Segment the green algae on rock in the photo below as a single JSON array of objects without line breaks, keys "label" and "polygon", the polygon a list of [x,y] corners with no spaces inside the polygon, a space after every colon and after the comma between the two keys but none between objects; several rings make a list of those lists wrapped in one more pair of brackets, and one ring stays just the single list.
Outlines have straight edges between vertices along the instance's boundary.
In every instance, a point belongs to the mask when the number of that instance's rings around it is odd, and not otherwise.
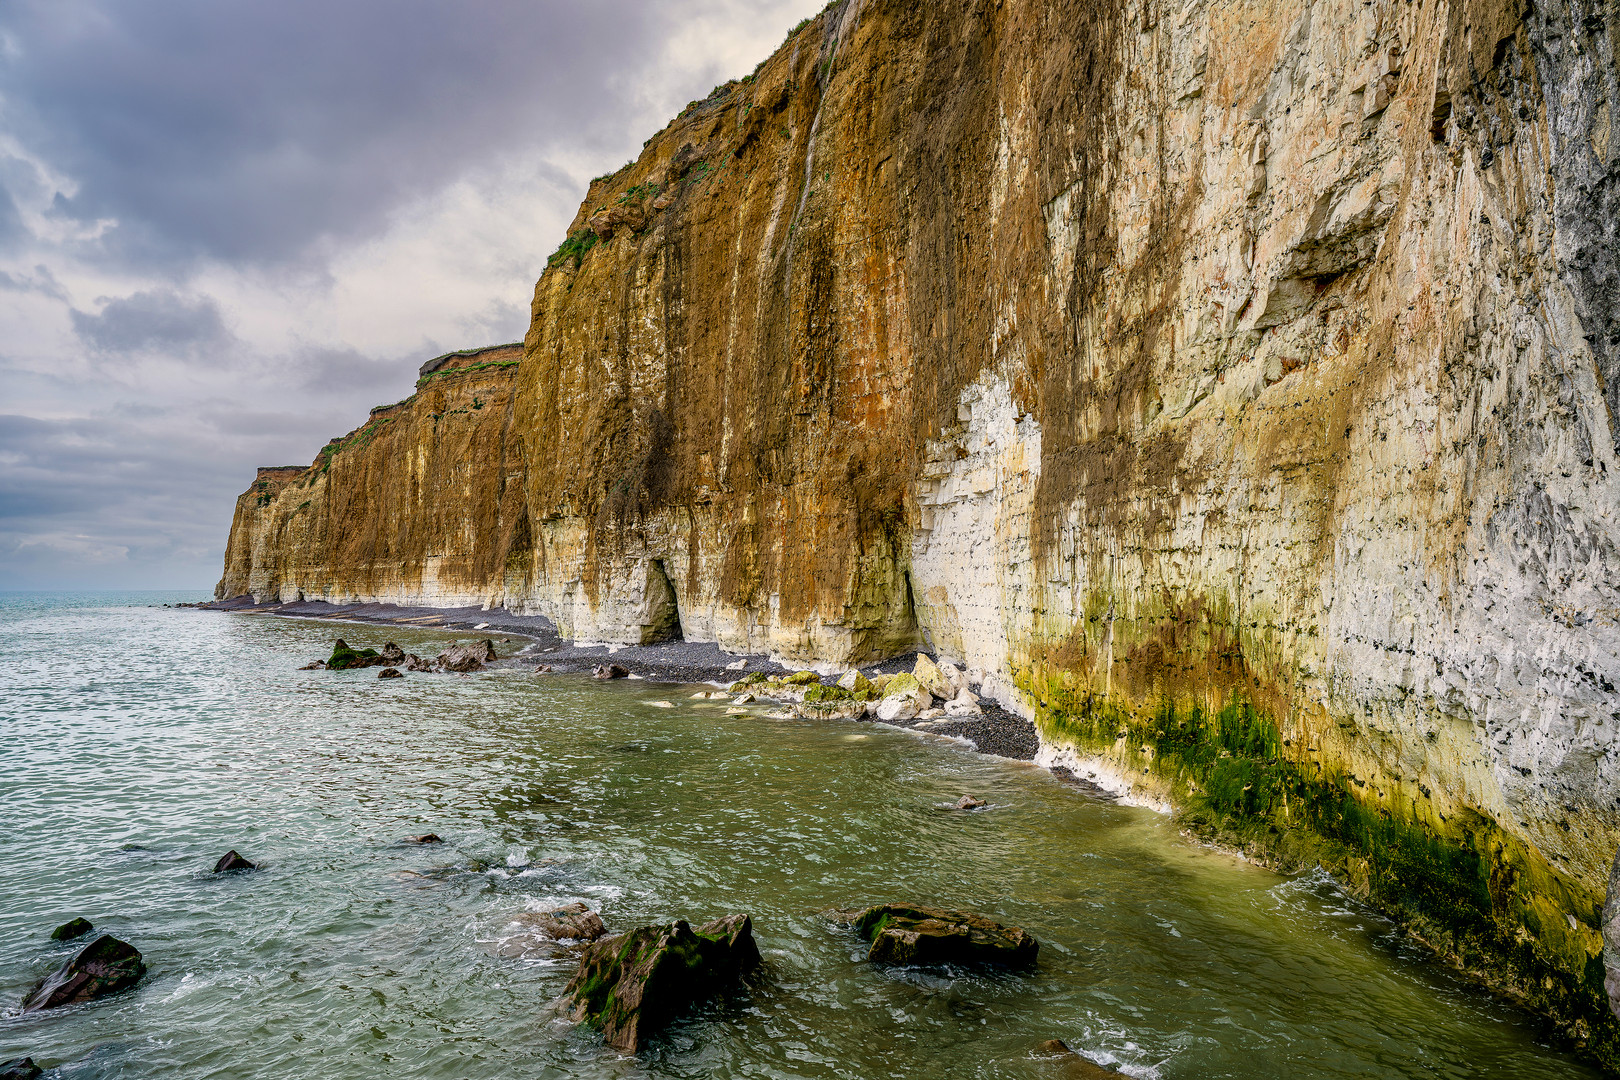
[{"label": "green algae on rock", "polygon": [[748,914],[735,914],[706,923],[693,930],[684,919],[662,926],[643,927],[593,943],[580,959],[579,968],[565,990],[573,1018],[601,1029],[607,1044],[631,1053],[641,1050],[649,1037],[692,1003],[715,993],[761,962]]},{"label": "green algae on rock", "polygon": [[849,920],[858,935],[871,943],[868,960],[904,966],[946,964],[989,964],[1010,967],[1026,967],[1035,964],[1040,944],[1022,928],[1005,926],[981,915],[908,904],[880,904],[851,915]]}]

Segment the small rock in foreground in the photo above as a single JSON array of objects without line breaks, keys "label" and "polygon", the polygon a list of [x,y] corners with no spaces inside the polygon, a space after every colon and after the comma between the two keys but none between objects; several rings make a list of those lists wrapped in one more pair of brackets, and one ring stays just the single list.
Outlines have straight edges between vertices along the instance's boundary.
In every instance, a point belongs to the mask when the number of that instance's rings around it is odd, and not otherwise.
[{"label": "small rock in foreground", "polygon": [[34,987],[24,998],[21,1008],[26,1013],[97,999],[131,986],[143,976],[146,969],[139,952],[127,943],[108,935],[102,935]]},{"label": "small rock in foreground", "polygon": [[1033,966],[1039,949],[1037,940],[1021,928],[1004,926],[980,915],[905,904],[886,904],[868,908],[849,919],[860,936],[871,942],[868,960],[899,965],[968,964],[983,963],[1011,967]]},{"label": "small rock in foreground", "polygon": [[397,668],[389,667],[381,670],[378,674],[378,679],[395,679],[405,677]]},{"label": "small rock in foreground", "polygon": [[227,852],[215,865],[213,873],[221,873],[242,870],[257,870],[257,865],[243,858],[234,849]]},{"label": "small rock in foreground", "polygon": [[959,810],[969,810],[983,808],[988,804],[985,801],[977,799],[969,795],[964,795],[960,799],[955,808]]},{"label": "small rock in foreground", "polygon": [[81,917],[77,917],[56,928],[51,935],[51,939],[57,941],[69,941],[89,933],[95,928],[88,920]]},{"label": "small rock in foreground", "polygon": [[440,837],[433,833],[427,833],[419,835],[407,837],[404,842],[409,844],[422,845],[437,844],[442,842]]},{"label": "small rock in foreground", "polygon": [[42,1075],[43,1070],[35,1063],[31,1057],[24,1057],[6,1061],[0,1064],[0,1080],[35,1080]]},{"label": "small rock in foreground", "polygon": [[685,1007],[720,990],[760,962],[759,950],[753,939],[750,916],[738,913],[691,929],[684,919],[664,926],[644,927],[591,944],[581,958],[579,968],[565,991],[573,1019],[601,1028],[607,1044],[628,1052],[640,1051],[651,1034],[669,1022]]},{"label": "small rock in foreground", "polygon": [[617,664],[605,664],[596,666],[593,672],[593,676],[598,679],[616,679],[627,678],[630,674],[628,670]]},{"label": "small rock in foreground", "polygon": [[1074,1051],[1061,1040],[1053,1039],[1041,1043],[1037,1048],[1038,1053],[1058,1056],[1064,1075],[1072,1080],[1129,1080],[1126,1074],[1098,1065]]}]

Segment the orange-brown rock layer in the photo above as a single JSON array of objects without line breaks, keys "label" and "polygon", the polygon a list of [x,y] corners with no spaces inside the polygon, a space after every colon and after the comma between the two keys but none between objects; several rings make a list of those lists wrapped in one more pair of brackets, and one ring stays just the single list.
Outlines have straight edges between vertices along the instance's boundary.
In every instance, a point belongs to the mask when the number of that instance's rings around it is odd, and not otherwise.
[{"label": "orange-brown rock layer", "polygon": [[[1615,0],[1192,0],[841,1],[795,33],[754,75],[693,104],[621,172],[598,179],[539,284],[507,417],[428,424],[419,393],[388,450],[343,449],[341,483],[313,475],[240,508],[224,588],[429,601],[478,597],[553,616],[569,635],[630,642],[660,631],[673,607],[686,636],[836,665],[924,643],[985,672],[990,693],[1038,717],[1048,756],[1149,801],[1179,804],[1211,831],[1283,863],[1321,862],[1454,956],[1620,1061],[1620,1038],[1604,1006],[1601,907],[1620,829],[1620,493],[1613,408],[1620,407],[1620,104]],[[289,509],[317,482],[327,526],[298,526]]]}]

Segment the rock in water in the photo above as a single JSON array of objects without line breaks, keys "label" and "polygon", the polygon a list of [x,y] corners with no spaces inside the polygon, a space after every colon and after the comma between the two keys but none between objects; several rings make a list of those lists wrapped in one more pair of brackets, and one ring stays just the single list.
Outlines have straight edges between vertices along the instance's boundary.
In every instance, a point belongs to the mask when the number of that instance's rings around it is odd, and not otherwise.
[{"label": "rock in water", "polygon": [[404,662],[406,658],[405,652],[395,642],[387,642],[379,654],[380,658],[387,664],[392,665]]},{"label": "rock in water", "polygon": [[221,873],[242,870],[254,870],[259,867],[243,858],[233,849],[227,852],[215,865],[213,873]]},{"label": "rock in water", "polygon": [[1053,1039],[1041,1043],[1037,1048],[1038,1053],[1057,1056],[1062,1069],[1062,1075],[1071,1080],[1110,1080],[1117,1078],[1128,1080],[1128,1075],[1096,1064],[1077,1053],[1061,1040]]},{"label": "rock in water", "polygon": [[0,1063],[0,1080],[33,1080],[42,1075],[42,1069],[35,1063],[31,1057],[23,1057]]},{"label": "rock in water", "polygon": [[434,668],[433,662],[425,659],[415,654],[407,654],[405,662],[405,670],[415,672],[431,672]]},{"label": "rock in water", "polygon": [[72,940],[90,932],[94,929],[92,924],[87,920],[81,917],[77,917],[56,928],[51,935],[51,940],[62,941]]},{"label": "rock in water", "polygon": [[576,903],[560,908],[541,912],[527,913],[517,916],[515,920],[550,938],[561,940],[595,941],[606,934],[606,927],[598,914],[590,910],[586,904]]},{"label": "rock in water", "polygon": [[1033,966],[1038,954],[1038,941],[1021,928],[1008,927],[976,914],[899,904],[873,906],[855,915],[852,921],[857,933],[871,942],[869,961],[911,965],[987,963],[1010,967]]},{"label": "rock in water", "polygon": [[420,845],[438,844],[442,842],[441,838],[432,832],[420,835],[407,837],[404,842],[409,844]]},{"label": "rock in water", "polygon": [[595,942],[582,956],[578,971],[564,992],[572,1002],[571,1016],[600,1028],[608,1045],[633,1053],[643,1047],[648,1037],[690,1004],[713,994],[759,963],[759,953],[752,936],[751,919],[745,914],[736,914],[691,929],[683,919],[664,926],[645,927]]},{"label": "rock in water", "polygon": [[342,639],[336,639],[331,657],[326,662],[326,667],[331,670],[343,670],[383,665],[385,661],[377,651],[372,649],[354,650]]},{"label": "rock in water", "polygon": [[977,799],[969,795],[963,795],[956,805],[956,809],[961,810],[969,810],[982,808],[988,804],[985,801]]},{"label": "rock in water", "polygon": [[134,984],[144,975],[146,969],[139,952],[130,945],[109,935],[102,935],[34,987],[22,1002],[22,1012],[32,1012],[92,1000],[114,993]]},{"label": "rock in water", "polygon": [[404,678],[403,674],[398,669],[391,667],[382,669],[378,674],[378,679],[391,679]]},{"label": "rock in water", "polygon": [[486,659],[492,659],[492,648],[485,648],[491,643],[485,643],[456,645],[438,655],[438,664],[449,672],[466,672],[482,670]]},{"label": "rock in water", "polygon": [[604,664],[596,666],[593,672],[593,676],[598,679],[616,679],[627,678],[629,674],[628,670],[617,664]]},{"label": "rock in water", "polygon": [[323,661],[317,660],[302,666],[298,670],[322,670],[326,668],[326,665]]}]

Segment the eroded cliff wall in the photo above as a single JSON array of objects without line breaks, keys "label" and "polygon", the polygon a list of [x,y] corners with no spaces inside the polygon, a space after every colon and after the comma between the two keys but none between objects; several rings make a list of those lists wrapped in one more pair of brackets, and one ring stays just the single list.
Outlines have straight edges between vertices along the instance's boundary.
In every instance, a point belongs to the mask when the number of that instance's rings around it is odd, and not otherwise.
[{"label": "eroded cliff wall", "polygon": [[364,425],[323,447],[310,467],[261,468],[255,482],[238,500],[217,595],[220,599],[250,594],[259,599],[359,600],[453,606],[482,604],[503,594],[509,579],[527,581],[528,537],[520,440],[513,427],[514,383],[522,356],[521,346],[511,345],[447,355],[425,365],[415,394],[396,404],[374,409]]},{"label": "eroded cliff wall", "polygon": [[[230,571],[253,592],[300,589],[413,600],[476,596],[553,616],[568,634],[638,641],[672,585],[685,635],[834,665],[926,644],[989,673],[997,696],[1037,718],[1049,756],[1182,809],[1189,824],[1285,866],[1321,863],[1458,960],[1619,1060],[1603,989],[1601,908],[1620,829],[1620,617],[1615,408],[1620,405],[1616,0],[1133,0],[1129,2],[844,0],[798,31],[753,76],[694,103],[621,172],[598,180],[538,286],[510,415],[475,461],[484,489],[453,577],[413,569],[442,534],[403,493],[409,455],[383,454],[343,489],[363,551],[329,529],[307,547],[287,515],[240,516]],[[380,553],[408,532],[417,563]]]}]

